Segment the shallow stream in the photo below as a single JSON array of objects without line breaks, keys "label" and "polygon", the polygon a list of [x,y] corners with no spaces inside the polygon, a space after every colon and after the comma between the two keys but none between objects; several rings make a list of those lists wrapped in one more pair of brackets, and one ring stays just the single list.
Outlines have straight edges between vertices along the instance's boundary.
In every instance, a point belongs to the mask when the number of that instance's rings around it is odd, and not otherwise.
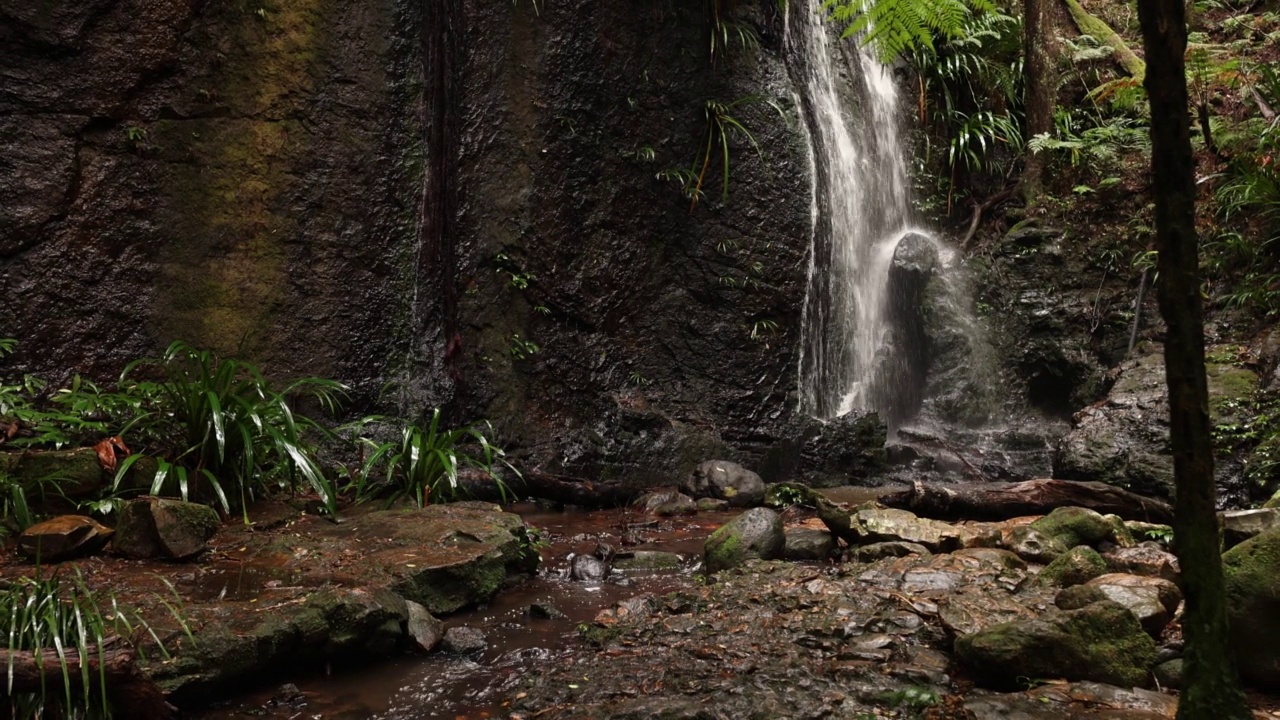
[{"label": "shallow stream", "polygon": [[[326,677],[282,677],[302,691],[302,702],[271,688],[230,701],[196,716],[205,720],[251,717],[286,718],[321,718],[335,720],[506,717],[501,704],[518,677],[559,661],[583,646],[576,628],[618,601],[643,593],[666,593],[695,582],[705,538],[737,512],[716,512],[676,518],[655,518],[628,510],[546,510],[529,502],[508,507],[543,534],[542,567],[536,578],[500,593],[489,605],[444,618],[447,627],[463,625],[484,630],[490,646],[479,656],[465,657],[439,652],[418,656],[407,655],[360,670],[345,670]],[[679,553],[685,560],[678,571],[614,571],[606,582],[584,582],[568,579],[571,554],[591,554],[600,542],[620,552],[637,549]],[[550,605],[564,615],[556,618],[533,618],[528,608],[535,603]]]}]

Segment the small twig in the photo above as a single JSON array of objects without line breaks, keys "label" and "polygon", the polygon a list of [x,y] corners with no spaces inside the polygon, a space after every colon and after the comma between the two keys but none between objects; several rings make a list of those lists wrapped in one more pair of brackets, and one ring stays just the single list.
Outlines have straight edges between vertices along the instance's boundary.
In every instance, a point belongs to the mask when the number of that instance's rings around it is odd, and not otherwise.
[{"label": "small twig", "polygon": [[1131,355],[1135,346],[1142,316],[1142,308],[1147,288],[1149,268],[1144,268],[1134,306],[1134,317],[1127,349],[1125,356],[1125,360]]},{"label": "small twig", "polygon": [[1270,107],[1270,106],[1257,90],[1256,86],[1250,86],[1250,92],[1254,101],[1265,121],[1270,122],[1275,121],[1277,115],[1275,110]]}]

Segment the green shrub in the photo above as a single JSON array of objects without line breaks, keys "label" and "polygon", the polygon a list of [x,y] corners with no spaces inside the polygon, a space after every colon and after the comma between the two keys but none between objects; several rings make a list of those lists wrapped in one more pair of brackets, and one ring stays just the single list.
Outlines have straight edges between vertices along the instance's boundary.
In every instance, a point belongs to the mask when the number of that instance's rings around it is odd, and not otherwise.
[{"label": "green shrub", "polygon": [[459,468],[470,467],[483,471],[495,484],[504,501],[509,498],[509,490],[496,471],[498,465],[504,465],[514,473],[519,474],[504,458],[503,450],[490,443],[477,424],[451,429],[442,427],[440,409],[434,409],[428,422],[404,424],[395,431],[395,440],[378,441],[368,437],[370,428],[387,427],[398,422],[382,417],[365,418],[347,427],[357,432],[357,442],[363,446],[365,460],[353,474],[351,489],[359,501],[385,496],[389,502],[408,497],[420,506],[435,502],[448,502],[458,499],[465,492],[459,483]]},{"label": "green shrub", "polygon": [[[176,493],[183,498],[215,496],[225,513],[234,506],[243,510],[250,500],[273,488],[293,490],[305,483],[319,497],[331,514],[336,511],[336,489],[320,468],[310,436],[326,436],[329,432],[314,420],[291,409],[293,399],[311,399],[331,413],[348,388],[335,381],[315,377],[296,380],[277,390],[253,363],[221,357],[177,341],[160,358],[140,360],[127,366],[120,380],[121,392],[141,399],[144,410],[126,429],[143,450],[120,463],[113,487],[118,490],[130,467],[142,457],[153,456],[159,465],[150,489],[152,494]],[[160,376],[157,381],[138,381],[135,376],[149,370]]]}]

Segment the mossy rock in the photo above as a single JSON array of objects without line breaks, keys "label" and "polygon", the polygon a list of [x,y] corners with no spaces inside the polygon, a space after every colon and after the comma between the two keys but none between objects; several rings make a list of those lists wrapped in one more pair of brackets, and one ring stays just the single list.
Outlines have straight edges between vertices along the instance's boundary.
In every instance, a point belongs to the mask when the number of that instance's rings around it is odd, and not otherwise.
[{"label": "mossy rock", "polygon": [[1230,644],[1242,677],[1249,683],[1268,690],[1280,690],[1280,529],[1273,529],[1248,540],[1227,551],[1223,556],[1223,561],[1230,631]]},{"label": "mossy rock", "polygon": [[1116,532],[1112,522],[1098,512],[1080,507],[1060,507],[1055,509],[1048,515],[1032,523],[1031,527],[1060,541],[1066,548],[1073,548],[1079,545],[1093,545],[1099,542],[1113,538]]},{"label": "mossy rock", "polygon": [[973,669],[975,677],[981,684],[999,689],[1016,689],[1028,678],[1063,678],[1074,681],[1094,681],[1125,687],[1145,686],[1157,654],[1155,642],[1143,629],[1131,612],[1115,602],[1104,600],[1077,610],[1048,614],[1039,618],[996,625],[957,639],[955,649],[958,658]]},{"label": "mossy rock", "polygon": [[179,560],[192,557],[207,549],[206,543],[216,532],[221,525],[218,515],[208,506],[178,500],[145,497],[130,501],[121,508],[113,545],[116,552],[132,558],[162,558]]},{"label": "mossy rock", "polygon": [[785,545],[784,527],[780,516],[775,512],[766,508],[754,508],[735,518],[714,532],[707,540],[704,547],[704,563],[707,572],[714,572],[738,566],[750,559],[778,559],[783,556]]},{"label": "mossy rock", "polygon": [[1084,583],[1107,572],[1106,562],[1098,552],[1088,546],[1076,546],[1063,555],[1055,559],[1041,571],[1037,581],[1043,584],[1062,587],[1068,587]]}]

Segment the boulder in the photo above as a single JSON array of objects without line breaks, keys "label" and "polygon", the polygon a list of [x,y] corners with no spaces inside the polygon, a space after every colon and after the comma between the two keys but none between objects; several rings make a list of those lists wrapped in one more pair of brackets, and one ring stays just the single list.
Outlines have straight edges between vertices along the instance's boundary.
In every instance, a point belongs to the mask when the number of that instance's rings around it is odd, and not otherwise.
[{"label": "boulder", "polygon": [[[1118,378],[1104,401],[1087,407],[1076,415],[1074,429],[1060,440],[1054,469],[1056,476],[1065,479],[1098,480],[1142,494],[1169,499],[1173,497],[1172,455],[1169,446],[1168,406],[1164,362],[1162,353],[1154,353],[1122,364]],[[1241,402],[1250,396],[1258,386],[1257,375],[1235,364],[1211,361],[1207,365],[1211,414],[1216,422],[1233,422],[1246,404]],[[1216,463],[1220,481],[1230,473],[1230,462]]]},{"label": "boulder", "polygon": [[1076,546],[1054,560],[1042,570],[1038,577],[1038,581],[1045,584],[1066,587],[1081,584],[1106,573],[1107,567],[1103,557],[1091,548],[1086,546]]},{"label": "boulder", "polygon": [[1061,507],[1055,509],[1046,516],[1032,523],[1031,527],[1058,540],[1067,548],[1072,548],[1078,545],[1094,545],[1104,540],[1114,540],[1115,529],[1111,521],[1098,512],[1080,507]]},{"label": "boulder", "polygon": [[75,515],[63,515],[35,524],[23,531],[18,537],[18,549],[26,558],[42,563],[55,562],[96,553],[101,550],[112,537],[113,531],[88,517]]},{"label": "boulder", "polygon": [[1230,510],[1218,514],[1222,530],[1224,547],[1231,548],[1263,532],[1280,526],[1280,509],[1270,508],[1260,508],[1256,509]]},{"label": "boulder", "polygon": [[858,545],[881,542],[904,542],[922,545],[932,552],[943,552],[960,547],[962,534],[956,527],[948,523],[919,517],[909,511],[883,508],[862,508],[849,513],[840,512],[828,513],[820,509],[820,517],[834,533],[844,539],[851,545]]},{"label": "boulder", "polygon": [[780,559],[785,549],[785,536],[781,517],[775,512],[766,508],[753,508],[733,519],[717,530],[709,537],[704,546],[704,561],[707,572],[715,572],[737,566],[749,559]]},{"label": "boulder", "polygon": [[478,654],[484,651],[488,646],[486,634],[480,629],[464,626],[452,627],[445,631],[442,641],[441,647],[444,651],[457,654],[470,655]]},{"label": "boulder", "polygon": [[428,652],[434,649],[442,642],[445,634],[444,624],[420,604],[412,601],[406,601],[408,617],[406,627],[406,633],[409,639],[418,649]]},{"label": "boulder", "polygon": [[785,545],[783,555],[784,559],[795,561],[819,561],[828,559],[836,549],[836,541],[834,537],[829,531],[803,527],[793,527],[785,529]]},{"label": "boulder", "polygon": [[760,504],[764,500],[765,486],[759,475],[733,462],[717,460],[703,463],[696,468],[680,487],[684,492],[694,498],[703,498],[707,497],[724,500],[734,507],[752,507]]},{"label": "boulder", "polygon": [[1028,525],[1021,525],[1006,528],[1002,530],[1000,543],[1004,548],[1009,550],[1028,561],[1036,563],[1049,563],[1058,557],[1066,553],[1069,548],[1056,538],[1047,535]]},{"label": "boulder", "polygon": [[1157,653],[1156,644],[1126,608],[1114,602],[1103,600],[1076,610],[1057,612],[1051,611],[1039,618],[996,625],[956,639],[955,650],[958,658],[973,669],[976,679],[982,684],[1001,689],[1018,688],[1028,678],[1064,678],[1068,680],[1089,680],[1128,687],[1145,685]]},{"label": "boulder", "polygon": [[125,503],[120,511],[113,548],[119,554],[138,559],[153,558],[180,560],[194,557],[208,548],[207,542],[222,524],[215,511],[204,505],[166,498],[142,497]]},{"label": "boulder", "polygon": [[1085,584],[1065,589],[1055,598],[1055,604],[1062,609],[1077,609],[1102,600],[1110,600],[1123,606],[1131,612],[1152,636],[1158,636],[1174,615],[1181,600],[1181,593],[1173,583],[1159,578],[1120,574],[1107,574],[1092,579]]},{"label": "boulder", "polygon": [[1126,548],[1118,547],[1107,550],[1102,555],[1110,572],[1161,578],[1175,583],[1179,582],[1180,568],[1177,557],[1167,551],[1157,543],[1148,541],[1135,546]]},{"label": "boulder", "polygon": [[1230,646],[1235,654],[1237,667],[1246,682],[1268,691],[1280,691],[1280,618],[1280,529],[1273,529],[1247,540],[1224,553],[1223,560],[1230,632]]}]

